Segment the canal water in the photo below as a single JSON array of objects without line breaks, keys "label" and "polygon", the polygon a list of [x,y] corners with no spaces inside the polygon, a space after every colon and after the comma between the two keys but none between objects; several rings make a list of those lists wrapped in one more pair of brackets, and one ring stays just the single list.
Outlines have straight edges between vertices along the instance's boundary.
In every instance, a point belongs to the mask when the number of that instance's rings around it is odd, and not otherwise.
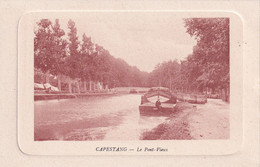
[{"label": "canal water", "polygon": [[143,132],[150,130],[154,128],[165,121],[166,117],[150,117],[140,116],[138,106],[140,105],[141,95],[137,94],[128,94],[124,95],[114,95],[96,96],[82,97],[74,99],[48,100],[42,101],[34,101],[34,140],[76,140],[80,141],[85,140],[139,140]]}]

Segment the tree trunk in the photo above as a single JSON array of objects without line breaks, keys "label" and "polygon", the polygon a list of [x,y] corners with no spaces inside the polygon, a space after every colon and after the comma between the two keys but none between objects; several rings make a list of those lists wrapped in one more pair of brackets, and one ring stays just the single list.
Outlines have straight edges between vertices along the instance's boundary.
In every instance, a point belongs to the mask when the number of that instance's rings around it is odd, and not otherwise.
[{"label": "tree trunk", "polygon": [[172,89],[172,79],[170,75],[170,92]]},{"label": "tree trunk", "polygon": [[227,90],[228,94],[227,92],[228,96],[228,102],[230,102],[230,87],[228,87]]},{"label": "tree trunk", "polygon": [[92,91],[92,81],[90,79],[89,84],[89,91]]},{"label": "tree trunk", "polygon": [[48,70],[45,74],[46,79],[45,77],[46,84],[47,83],[49,83],[49,72]]},{"label": "tree trunk", "polygon": [[83,85],[84,83],[84,91],[87,92],[87,84],[85,80],[84,79]]},{"label": "tree trunk", "polygon": [[97,90],[100,91],[100,85],[101,85],[99,81],[98,81],[96,85]]},{"label": "tree trunk", "polygon": [[77,81],[77,86],[78,92],[80,95],[80,81]]},{"label": "tree trunk", "polygon": [[225,93],[225,88],[222,88],[221,92],[222,90],[222,95],[221,99],[224,101],[226,101],[226,93],[225,95],[226,91]]},{"label": "tree trunk", "polygon": [[229,102],[229,89],[228,88],[229,87],[225,88],[225,101],[228,102]]},{"label": "tree trunk", "polygon": [[71,79],[69,79],[68,84],[69,88],[69,92],[72,93],[72,90]]},{"label": "tree trunk", "polygon": [[61,75],[59,73],[57,76],[58,84],[58,88],[60,92],[61,90]]},{"label": "tree trunk", "polygon": [[98,89],[98,83],[96,82],[94,82],[94,91],[97,91]]}]

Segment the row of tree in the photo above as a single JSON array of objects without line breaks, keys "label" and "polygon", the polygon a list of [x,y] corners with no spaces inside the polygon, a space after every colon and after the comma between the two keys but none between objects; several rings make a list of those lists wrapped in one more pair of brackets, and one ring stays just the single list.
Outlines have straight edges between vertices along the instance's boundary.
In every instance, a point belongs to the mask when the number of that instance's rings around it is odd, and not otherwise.
[{"label": "row of tree", "polygon": [[38,22],[35,31],[34,48],[35,68],[46,74],[50,74],[58,77],[58,86],[61,91],[61,82],[66,82],[71,92],[71,83],[75,82],[78,83],[78,91],[80,83],[84,85],[84,90],[92,90],[91,82],[98,82],[108,86],[108,88],[122,86],[144,86],[148,87],[155,86],[164,86],[176,91],[203,92],[208,89],[213,93],[217,91],[224,95],[224,100],[229,101],[229,84],[230,80],[229,71],[229,18],[190,18],[184,20],[184,25],[189,35],[197,40],[196,46],[194,46],[192,54],[188,55],[186,59],[179,62],[177,60],[159,63],[151,73],[141,72],[138,68],[128,65],[124,60],[114,58],[106,49],[99,45],[92,42],[90,37],[83,34],[81,42],[78,38],[76,26],[74,21],[68,20],[68,27],[69,31],[66,36],[65,31],[61,29],[58,18],[54,24],[48,19],[43,19]]},{"label": "row of tree", "polygon": [[145,86],[144,79],[147,74],[148,73],[142,72],[137,68],[129,65],[122,59],[117,59],[110,55],[109,51],[97,44],[95,44],[91,41],[91,37],[87,37],[85,32],[82,37],[82,41],[79,41],[77,34],[77,29],[74,21],[70,20],[68,22],[68,27],[69,31],[66,35],[63,29],[61,29],[58,18],[56,19],[54,24],[48,19],[41,19],[35,28],[34,49],[34,63],[35,69],[42,71],[47,76],[45,82],[49,82],[49,76],[56,76],[58,81],[58,87],[60,91],[62,83],[66,82],[68,86],[69,91],[72,92],[72,86],[75,82],[80,93],[80,86],[83,82],[84,91],[93,89],[93,83],[100,83],[109,88],[119,86]]},{"label": "row of tree", "polygon": [[193,53],[187,56],[187,58],[179,63],[178,61],[171,61],[162,63],[157,65],[155,69],[149,76],[148,80],[149,86],[154,86],[158,85],[165,86],[178,91],[203,92],[208,91],[220,94],[225,101],[229,101],[229,86],[230,82],[229,65],[229,18],[190,18],[188,19],[184,19],[184,23],[188,34],[193,37],[197,40],[197,45],[193,49]]}]

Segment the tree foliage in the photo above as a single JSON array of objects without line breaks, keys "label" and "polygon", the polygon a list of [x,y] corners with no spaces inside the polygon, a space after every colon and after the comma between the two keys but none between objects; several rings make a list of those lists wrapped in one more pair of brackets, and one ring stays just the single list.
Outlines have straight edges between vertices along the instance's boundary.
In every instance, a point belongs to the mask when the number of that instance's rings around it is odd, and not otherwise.
[{"label": "tree foliage", "polygon": [[51,21],[47,19],[42,19],[37,24],[35,32],[34,45],[35,67],[45,73],[48,72],[55,76],[59,74],[62,74],[72,79],[76,79],[82,81],[88,81],[101,82],[109,87],[120,86],[145,86],[143,79],[148,74],[141,71],[135,67],[130,66],[123,60],[114,58],[104,47],[98,44],[94,44],[88,36],[84,32],[81,43],[78,38],[76,25],[74,21],[70,20],[68,22],[68,27],[69,31],[66,38],[64,31],[60,27],[59,20],[55,20],[54,26]]},{"label": "tree foliage", "polygon": [[63,72],[63,67],[64,61],[66,54],[65,50],[67,43],[62,37],[65,35],[64,31],[60,28],[59,21],[58,19],[55,20],[55,24],[53,26],[50,20],[46,19],[42,19],[37,23],[38,27],[39,28],[35,31],[34,46],[34,61],[35,67],[39,68],[40,69],[44,72],[49,72],[54,75],[56,75]]},{"label": "tree foliage", "polygon": [[81,42],[78,38],[76,25],[74,21],[68,20],[68,30],[67,37],[64,32],[60,27],[58,18],[54,24],[48,19],[43,19],[38,22],[35,30],[34,47],[35,67],[45,73],[48,72],[54,75],[62,74],[70,78],[82,81],[101,82],[109,87],[128,86],[162,86],[170,88],[172,90],[181,90],[185,89],[196,91],[201,91],[206,88],[217,89],[229,89],[229,18],[190,18],[183,21],[189,35],[197,40],[197,44],[193,49],[193,53],[187,56],[186,59],[179,62],[176,60],[159,63],[151,73],[144,72],[140,71],[136,66],[131,66],[121,59],[113,57],[107,49],[100,45],[93,43],[90,36],[88,37],[84,32]]},{"label": "tree foliage", "polygon": [[69,37],[68,42],[68,56],[66,62],[67,69],[67,73],[72,79],[79,78],[80,76],[82,64],[81,57],[78,50],[79,44],[77,33],[77,29],[75,26],[75,22],[70,19],[68,22],[68,30],[69,28],[68,37]]},{"label": "tree foliage", "polygon": [[187,63],[190,67],[192,72],[194,72],[192,76],[190,72],[189,79],[195,83],[199,88],[205,87],[218,88],[218,87],[225,88],[229,87],[229,18],[191,18],[184,20],[188,35],[189,34],[197,40],[197,44],[193,50],[193,54],[187,59]]},{"label": "tree foliage", "polygon": [[180,83],[180,65],[177,60],[171,61],[171,60],[167,62],[159,63],[155,68],[149,75],[148,80],[149,86],[160,86],[167,87],[171,89],[179,87]]},{"label": "tree foliage", "polygon": [[149,86],[165,86],[170,88],[179,90],[200,91],[200,92],[208,88],[215,90],[216,89],[229,89],[229,18],[190,18],[188,19],[184,19],[185,26],[189,35],[197,40],[197,44],[193,47],[193,53],[187,56],[187,58],[179,63],[176,61],[170,61],[161,63],[156,66],[155,70],[150,73],[148,81]]}]

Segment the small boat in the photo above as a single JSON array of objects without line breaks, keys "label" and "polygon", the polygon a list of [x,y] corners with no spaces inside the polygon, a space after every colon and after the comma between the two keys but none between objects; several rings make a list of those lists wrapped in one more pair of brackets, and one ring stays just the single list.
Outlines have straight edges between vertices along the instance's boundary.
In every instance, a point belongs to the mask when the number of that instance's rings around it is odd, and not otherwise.
[{"label": "small boat", "polygon": [[139,108],[140,115],[148,116],[152,115],[157,116],[164,116],[172,114],[174,110],[174,108],[176,104],[176,96],[173,95],[168,88],[162,87],[152,87],[150,90],[141,97],[141,104],[139,107]]},{"label": "small boat", "polygon": [[128,92],[131,94],[133,94],[138,93],[136,89],[132,89]]}]

